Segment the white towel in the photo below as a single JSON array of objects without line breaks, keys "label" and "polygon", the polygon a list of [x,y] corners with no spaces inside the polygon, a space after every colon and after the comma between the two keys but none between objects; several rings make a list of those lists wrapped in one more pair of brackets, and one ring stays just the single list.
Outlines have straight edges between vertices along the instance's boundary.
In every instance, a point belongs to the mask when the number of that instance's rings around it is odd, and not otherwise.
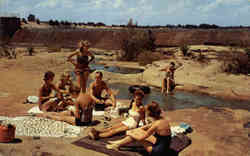
[{"label": "white towel", "polygon": [[28,109],[28,113],[33,114],[39,113],[43,113],[39,108],[39,106],[36,106],[32,107],[29,111]]}]

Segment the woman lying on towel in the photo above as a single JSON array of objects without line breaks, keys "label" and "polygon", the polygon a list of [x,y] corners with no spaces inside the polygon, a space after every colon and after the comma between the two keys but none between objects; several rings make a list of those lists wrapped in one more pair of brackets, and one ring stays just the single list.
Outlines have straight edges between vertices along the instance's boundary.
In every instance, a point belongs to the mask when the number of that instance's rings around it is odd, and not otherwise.
[{"label": "woman lying on towel", "polygon": [[49,112],[36,115],[39,117],[43,117],[59,121],[63,121],[74,125],[81,126],[89,125],[92,121],[92,113],[94,105],[94,102],[90,96],[91,95],[86,94],[81,92],[74,103],[75,107],[75,109],[59,112]]},{"label": "woman lying on towel", "polygon": [[141,142],[146,150],[153,156],[162,156],[167,154],[171,139],[171,132],[169,122],[163,117],[162,116],[161,110],[158,103],[154,102],[151,103],[146,106],[146,110],[147,114],[155,120],[154,122],[150,124],[136,129],[130,130],[126,132],[126,137],[120,140],[114,141],[110,141],[111,144],[105,146],[109,149],[119,149],[119,147],[123,146],[132,142],[137,141]]},{"label": "woman lying on towel", "polygon": [[88,135],[92,139],[104,138],[112,136],[119,133],[124,132],[128,130],[133,129],[138,127],[140,121],[142,120],[142,121],[145,126],[145,114],[144,107],[142,103],[142,98],[143,100],[144,95],[143,91],[139,90],[138,90],[134,92],[134,97],[130,104],[129,115],[129,116],[126,120],[119,123],[109,128],[104,129],[99,131],[93,128],[90,131]]}]

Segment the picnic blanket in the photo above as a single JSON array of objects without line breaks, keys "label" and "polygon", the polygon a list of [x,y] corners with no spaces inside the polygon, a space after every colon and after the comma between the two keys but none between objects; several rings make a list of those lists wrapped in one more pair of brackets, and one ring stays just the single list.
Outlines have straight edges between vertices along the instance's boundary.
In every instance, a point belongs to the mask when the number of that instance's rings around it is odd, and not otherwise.
[{"label": "picnic blanket", "polygon": [[[98,140],[92,140],[88,138],[90,137],[85,137],[74,142],[71,144],[85,148],[89,149],[106,154],[107,154],[111,156],[118,156],[116,155],[123,156],[148,156],[148,154],[139,143],[135,142],[132,143],[124,147],[121,147],[119,151],[107,149],[105,146],[109,140],[116,140],[120,139],[124,137],[123,135],[117,135],[111,138],[106,138]],[[189,145],[191,144],[191,142],[190,138],[183,134],[177,134],[176,136],[172,137],[171,143],[169,149],[169,155],[174,156],[176,155]]]},{"label": "picnic blanket", "polygon": [[16,126],[15,136],[32,136],[51,137],[75,137],[79,136],[81,132],[84,128],[82,127],[74,126],[67,123],[66,122],[56,121],[50,119],[35,117],[30,116],[18,117],[8,117],[0,116],[0,122],[3,124],[11,124]]}]

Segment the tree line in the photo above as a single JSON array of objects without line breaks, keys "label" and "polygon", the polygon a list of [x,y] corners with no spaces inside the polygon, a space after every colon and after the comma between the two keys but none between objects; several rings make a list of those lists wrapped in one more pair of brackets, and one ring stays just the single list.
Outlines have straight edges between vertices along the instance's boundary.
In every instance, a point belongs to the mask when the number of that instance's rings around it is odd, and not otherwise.
[{"label": "tree line", "polygon": [[[151,28],[149,29],[158,28],[174,28],[193,29],[223,29],[242,28],[250,28],[250,26],[220,26],[215,24],[211,24],[203,23],[198,25],[192,24],[179,24],[177,25],[167,24],[163,26],[164,25],[139,25],[138,26],[137,21],[132,24],[130,23],[133,23],[133,19],[131,18],[130,18],[128,23],[126,24],[117,25],[113,24],[111,25],[107,25],[102,22],[72,22],[65,20],[60,20],[62,21],[50,19],[49,21],[43,21],[43,23],[47,23],[52,26],[92,26],[97,27],[102,26],[121,27],[126,28],[124,27],[143,28]],[[23,22],[27,24],[29,20],[29,22],[35,22],[40,25],[41,21],[32,14],[28,14],[30,15],[27,17],[27,21],[25,18],[22,18],[22,22]]]}]

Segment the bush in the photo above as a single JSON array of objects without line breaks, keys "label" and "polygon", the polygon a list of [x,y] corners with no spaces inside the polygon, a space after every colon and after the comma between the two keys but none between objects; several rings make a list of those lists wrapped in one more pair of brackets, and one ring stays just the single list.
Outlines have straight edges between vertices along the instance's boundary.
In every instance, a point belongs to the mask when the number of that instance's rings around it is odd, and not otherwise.
[{"label": "bush", "polygon": [[229,73],[238,74],[246,74],[250,72],[250,62],[249,64],[250,59],[248,58],[247,54],[244,53],[239,51],[230,51],[228,55],[224,57],[223,63],[221,67],[222,71]]},{"label": "bush", "polygon": [[183,55],[183,56],[187,56],[189,48],[191,48],[187,45],[185,44],[181,46],[180,49]]},{"label": "bush", "polygon": [[154,43],[155,39],[153,36],[151,31],[144,31],[136,30],[135,28],[129,27],[124,35],[120,37],[118,42],[120,45],[121,49],[120,58],[118,59],[126,61],[131,61],[136,60],[136,58],[142,51],[149,50],[153,50],[155,49],[155,45]]}]

